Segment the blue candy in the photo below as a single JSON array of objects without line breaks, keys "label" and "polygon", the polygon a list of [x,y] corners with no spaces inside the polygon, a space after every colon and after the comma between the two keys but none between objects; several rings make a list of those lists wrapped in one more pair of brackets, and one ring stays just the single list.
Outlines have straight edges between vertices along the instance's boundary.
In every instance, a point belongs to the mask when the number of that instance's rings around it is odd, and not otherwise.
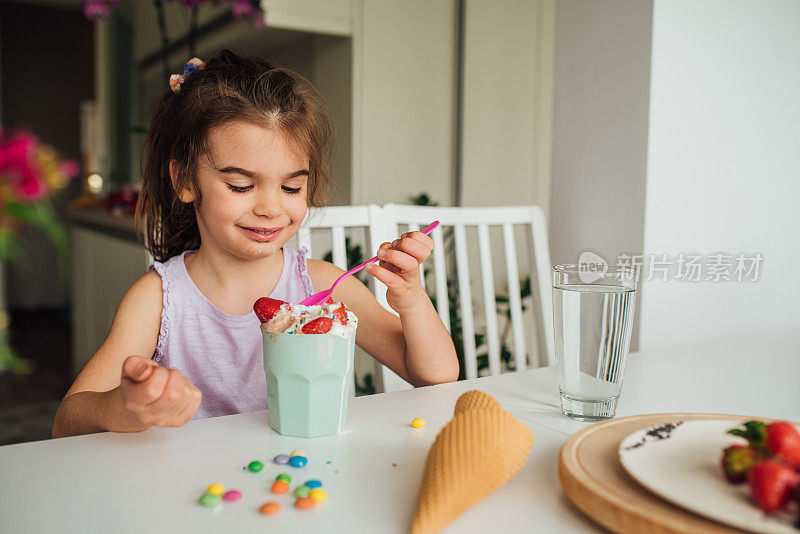
[{"label": "blue candy", "polygon": [[299,468],[304,467],[307,463],[307,458],[303,456],[294,456],[289,459],[289,463],[292,467]]},{"label": "blue candy", "polygon": [[322,483],[320,481],[316,480],[310,480],[305,483],[306,488],[307,487],[313,489],[322,487]]}]

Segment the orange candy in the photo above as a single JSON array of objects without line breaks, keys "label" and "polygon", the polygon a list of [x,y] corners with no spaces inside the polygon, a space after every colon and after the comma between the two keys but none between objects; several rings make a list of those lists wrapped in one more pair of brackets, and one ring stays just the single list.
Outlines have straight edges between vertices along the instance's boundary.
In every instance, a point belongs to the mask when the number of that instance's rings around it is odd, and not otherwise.
[{"label": "orange candy", "polygon": [[295,507],[301,509],[312,509],[315,505],[315,501],[309,497],[298,497],[295,502]]},{"label": "orange candy", "polygon": [[273,501],[271,501],[264,504],[260,507],[260,513],[267,515],[273,515],[277,514],[280,510],[280,504]]},{"label": "orange candy", "polygon": [[286,494],[289,489],[289,485],[286,481],[282,480],[276,480],[271,487],[271,492],[278,494]]}]

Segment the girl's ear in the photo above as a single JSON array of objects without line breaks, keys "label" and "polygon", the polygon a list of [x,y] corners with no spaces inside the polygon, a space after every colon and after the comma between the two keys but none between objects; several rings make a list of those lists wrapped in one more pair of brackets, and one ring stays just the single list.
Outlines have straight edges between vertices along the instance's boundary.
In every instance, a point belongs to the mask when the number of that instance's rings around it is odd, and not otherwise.
[{"label": "girl's ear", "polygon": [[169,163],[169,171],[171,180],[173,187],[182,203],[190,203],[195,200],[195,196],[191,188],[184,188],[178,191],[177,186],[178,168],[178,164],[176,160],[172,159]]}]

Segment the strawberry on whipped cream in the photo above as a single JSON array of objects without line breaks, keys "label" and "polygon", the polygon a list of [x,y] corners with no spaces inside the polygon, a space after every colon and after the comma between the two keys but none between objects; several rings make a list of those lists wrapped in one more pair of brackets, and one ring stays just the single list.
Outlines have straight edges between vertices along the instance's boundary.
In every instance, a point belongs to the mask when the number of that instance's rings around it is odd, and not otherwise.
[{"label": "strawberry on whipped cream", "polygon": [[357,327],[357,317],[343,303],[330,300],[323,305],[306,306],[299,304],[291,304],[267,297],[261,297],[254,305],[254,310],[261,321],[263,331],[280,332],[291,334],[328,334],[343,338]]}]

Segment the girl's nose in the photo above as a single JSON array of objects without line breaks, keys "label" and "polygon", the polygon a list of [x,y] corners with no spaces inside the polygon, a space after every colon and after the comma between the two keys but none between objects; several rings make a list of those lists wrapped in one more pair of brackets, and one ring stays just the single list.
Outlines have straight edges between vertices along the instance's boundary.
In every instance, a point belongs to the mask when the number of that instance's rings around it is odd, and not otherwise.
[{"label": "girl's nose", "polygon": [[253,209],[255,214],[260,216],[273,217],[280,215],[282,210],[281,203],[281,198],[279,188],[267,187],[257,194],[257,199]]}]

